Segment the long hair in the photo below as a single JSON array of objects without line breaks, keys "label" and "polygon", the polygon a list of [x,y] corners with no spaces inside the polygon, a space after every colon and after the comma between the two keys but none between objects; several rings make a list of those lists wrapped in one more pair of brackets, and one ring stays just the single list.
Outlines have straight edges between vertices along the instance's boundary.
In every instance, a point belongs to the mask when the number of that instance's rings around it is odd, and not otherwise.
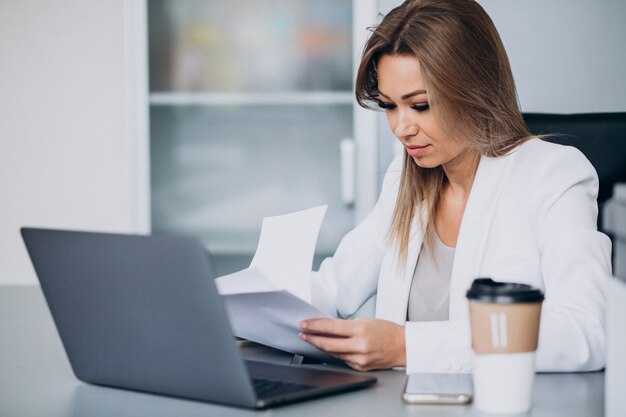
[{"label": "long hair", "polygon": [[[472,0],[408,0],[387,14],[373,32],[365,46],[357,73],[355,91],[357,102],[364,108],[377,109],[378,97],[377,63],[383,55],[406,55],[416,57],[419,61],[428,92],[430,108],[435,119],[449,137],[464,141],[481,155],[496,157],[505,155],[531,137],[522,117],[510,65],[502,42],[492,21],[480,5]],[[397,247],[400,259],[406,260],[412,222],[417,211],[426,243],[431,248],[437,209],[442,188],[447,180],[442,167],[421,168],[405,152],[403,168],[398,195],[388,237]]]}]

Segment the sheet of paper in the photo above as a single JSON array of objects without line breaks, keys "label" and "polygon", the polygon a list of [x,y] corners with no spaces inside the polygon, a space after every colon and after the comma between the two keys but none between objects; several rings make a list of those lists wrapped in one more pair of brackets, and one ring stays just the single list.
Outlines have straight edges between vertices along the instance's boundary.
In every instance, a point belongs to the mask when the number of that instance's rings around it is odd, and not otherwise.
[{"label": "sheet of paper", "polygon": [[240,271],[217,278],[215,281],[218,291],[222,295],[227,295],[247,293],[267,292],[276,291],[277,289],[275,285],[269,280],[256,268],[251,267]]},{"label": "sheet of paper", "polygon": [[310,277],[314,253],[320,227],[328,206],[325,205],[285,215],[264,218],[257,250],[250,266],[256,268],[278,288],[286,290],[292,294],[306,301],[311,301],[310,286]]},{"label": "sheet of paper", "polygon": [[325,362],[337,362],[338,360],[303,341],[298,336],[300,332],[299,325],[302,320],[313,318],[330,317],[310,304],[310,278],[313,257],[319,231],[327,206],[321,206],[282,216],[264,218],[257,250],[249,268],[215,279],[218,290],[223,297],[233,330],[236,336],[286,351],[318,359]]},{"label": "sheet of paper", "polygon": [[232,294],[224,297],[226,307],[235,335],[249,340],[289,352],[315,358],[326,363],[339,362],[339,360],[304,341],[299,338],[299,323],[304,319],[330,317],[287,291],[274,291],[272,292]]}]

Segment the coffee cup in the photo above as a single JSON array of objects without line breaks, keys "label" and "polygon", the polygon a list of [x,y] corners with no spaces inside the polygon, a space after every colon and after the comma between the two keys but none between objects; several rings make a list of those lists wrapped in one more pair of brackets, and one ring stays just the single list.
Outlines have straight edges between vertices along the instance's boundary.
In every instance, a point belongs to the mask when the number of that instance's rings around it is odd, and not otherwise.
[{"label": "coffee cup", "polygon": [[469,301],[469,310],[472,345],[475,354],[473,378],[474,388],[474,404],[477,409],[491,413],[523,413],[530,410],[535,369],[534,364],[534,357],[538,342],[541,308],[544,297],[542,291],[525,284],[496,282],[489,278],[476,278],[472,284],[466,295]]}]

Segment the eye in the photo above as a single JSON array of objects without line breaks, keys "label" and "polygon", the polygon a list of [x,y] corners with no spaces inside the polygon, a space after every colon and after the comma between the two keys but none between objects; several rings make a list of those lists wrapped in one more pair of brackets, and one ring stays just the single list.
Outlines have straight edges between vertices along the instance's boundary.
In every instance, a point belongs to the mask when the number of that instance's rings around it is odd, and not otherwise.
[{"label": "eye", "polygon": [[383,100],[377,100],[377,103],[378,105],[381,109],[390,110],[394,109],[396,106],[395,104],[382,101]]},{"label": "eye", "polygon": [[419,112],[423,112],[424,111],[429,110],[430,107],[428,103],[420,103],[412,106],[413,109]]}]

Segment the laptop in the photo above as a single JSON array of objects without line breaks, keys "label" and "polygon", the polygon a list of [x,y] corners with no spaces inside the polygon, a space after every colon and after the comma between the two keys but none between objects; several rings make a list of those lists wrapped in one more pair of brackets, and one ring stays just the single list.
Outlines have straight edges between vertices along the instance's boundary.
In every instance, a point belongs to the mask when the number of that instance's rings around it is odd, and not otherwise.
[{"label": "laptop", "polygon": [[204,247],[195,239],[167,236],[149,236],[22,228],[21,232],[54,321],[75,375],[78,379],[88,383],[258,409],[375,385],[376,378],[370,375],[340,370],[281,365],[245,360],[232,333],[228,318],[214,283],[215,278],[209,257]]}]

